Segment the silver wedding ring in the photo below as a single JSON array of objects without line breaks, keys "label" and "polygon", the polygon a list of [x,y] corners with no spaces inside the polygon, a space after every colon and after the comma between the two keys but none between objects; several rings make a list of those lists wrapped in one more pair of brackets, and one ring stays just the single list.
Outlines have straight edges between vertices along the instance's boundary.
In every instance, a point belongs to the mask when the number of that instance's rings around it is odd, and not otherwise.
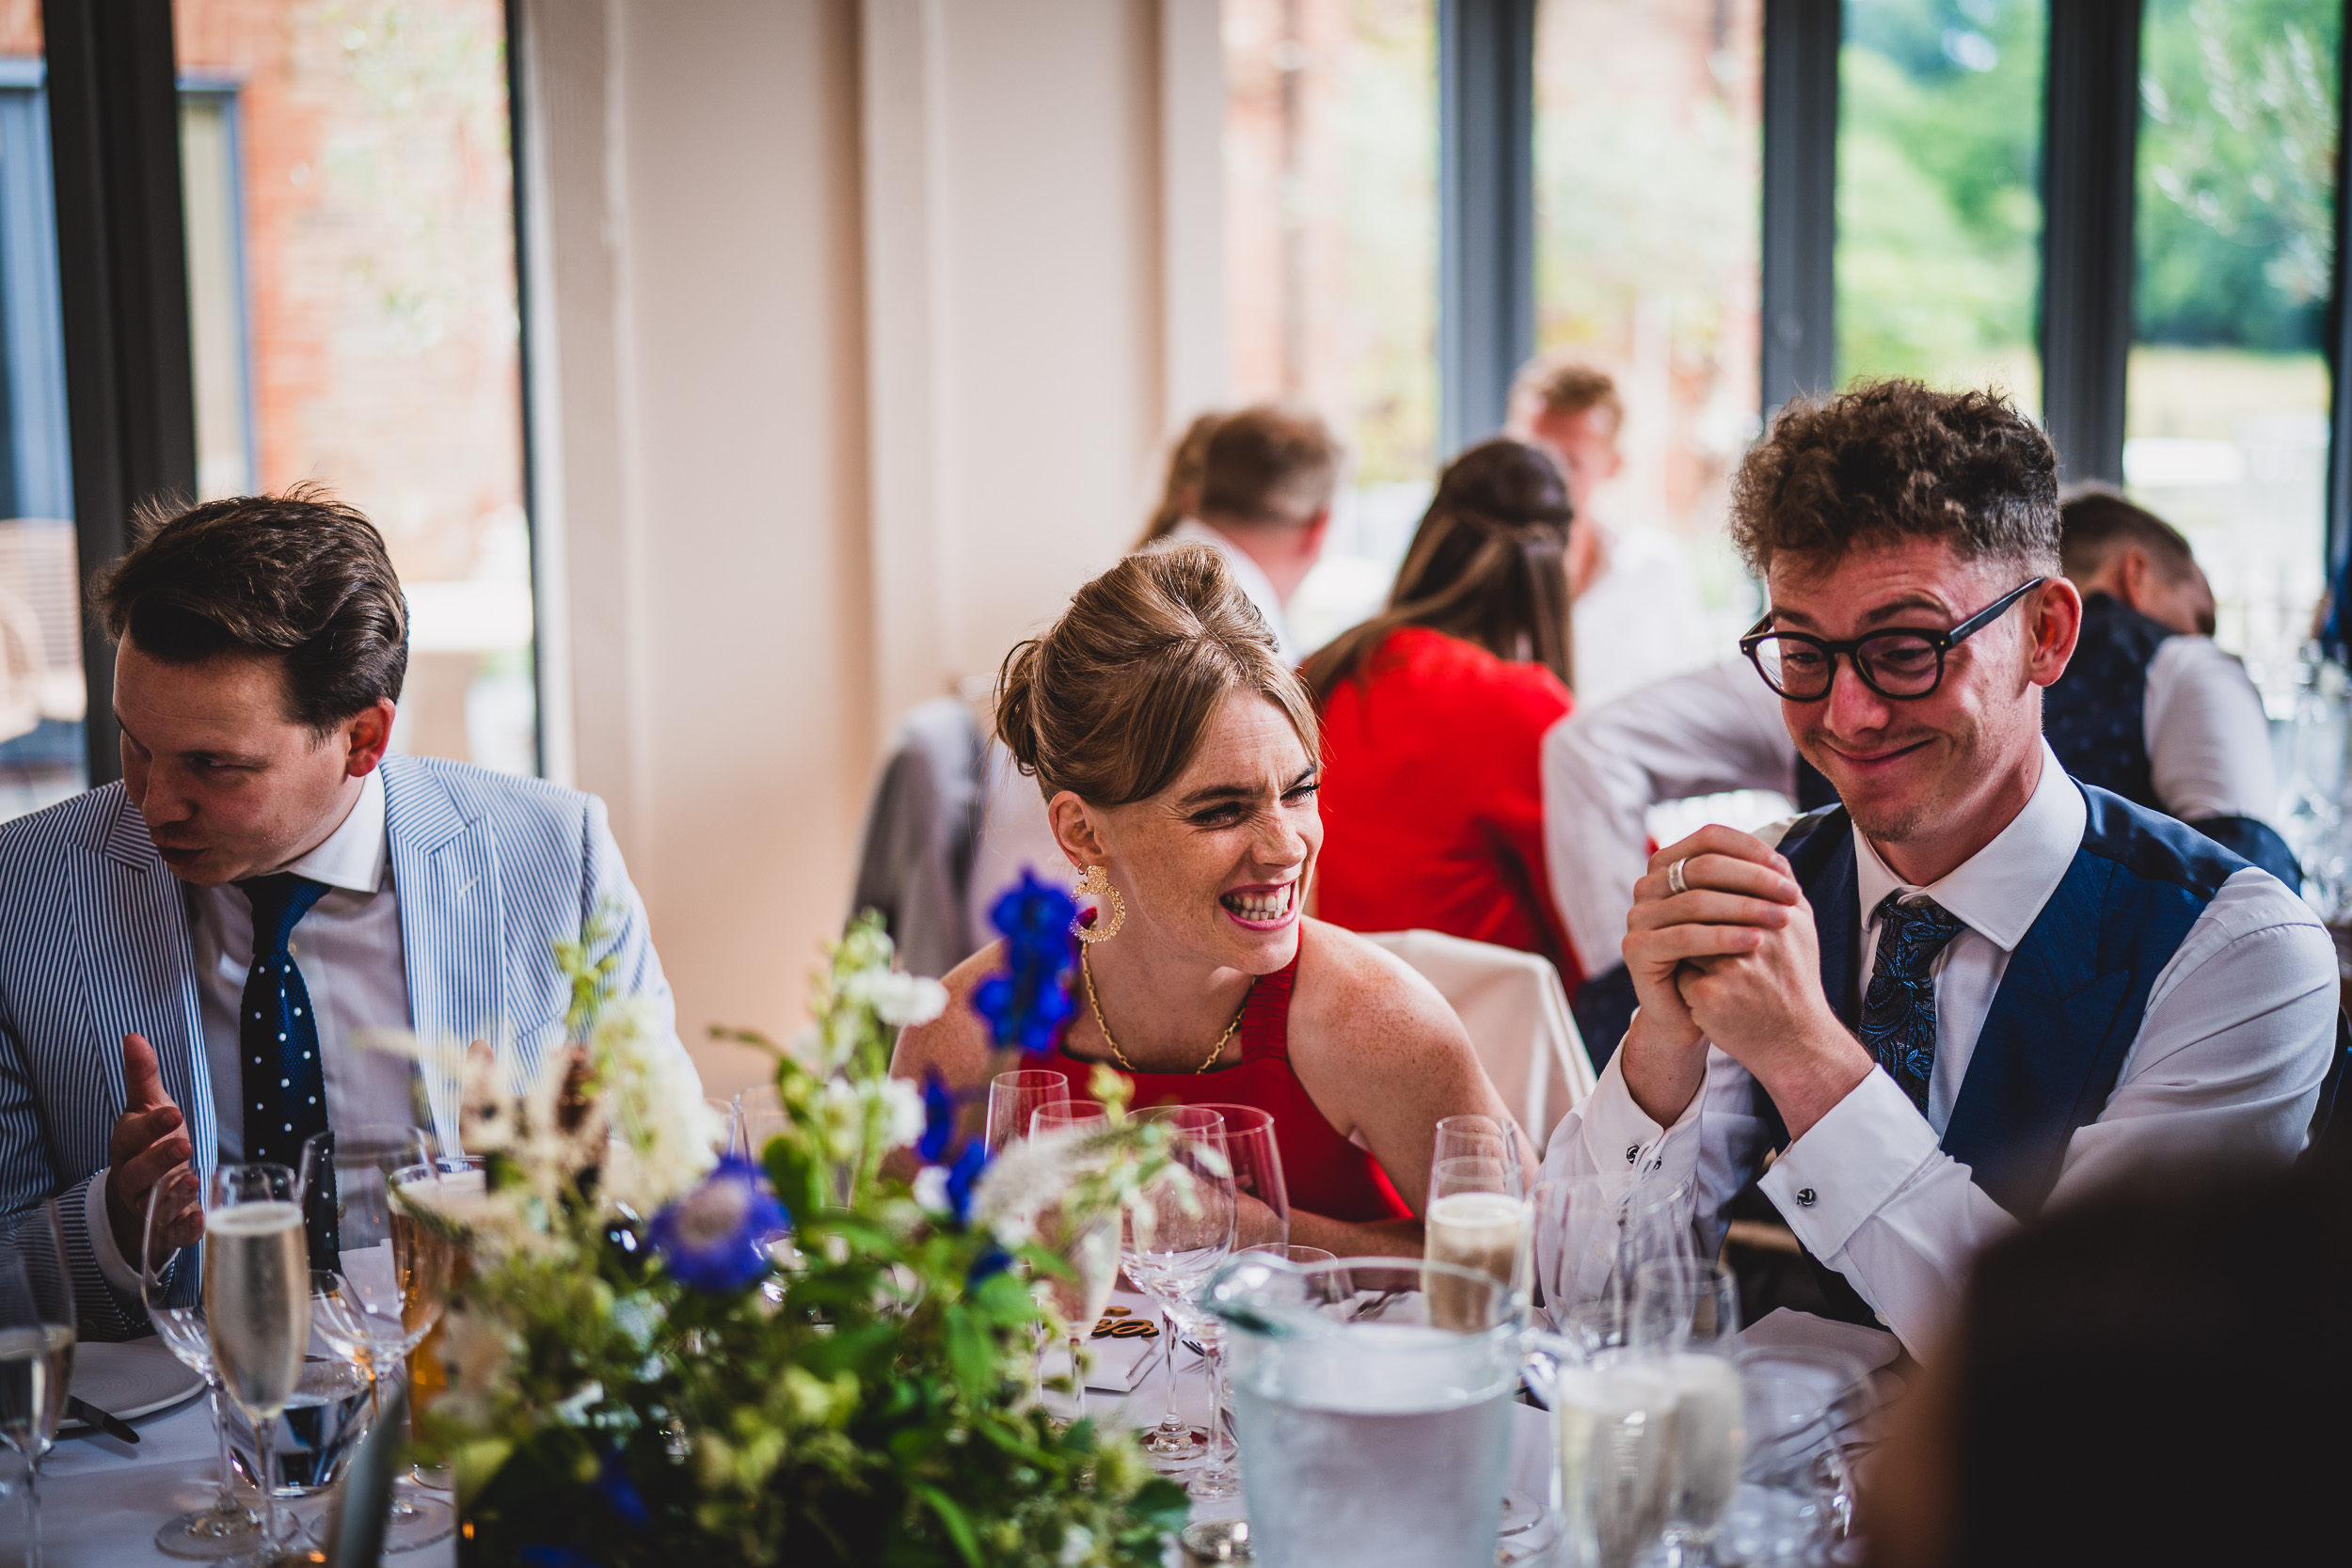
[{"label": "silver wedding ring", "polygon": [[1677,895],[1688,892],[1689,888],[1685,878],[1684,869],[1687,860],[1678,860],[1670,865],[1667,874],[1667,884],[1670,894]]}]

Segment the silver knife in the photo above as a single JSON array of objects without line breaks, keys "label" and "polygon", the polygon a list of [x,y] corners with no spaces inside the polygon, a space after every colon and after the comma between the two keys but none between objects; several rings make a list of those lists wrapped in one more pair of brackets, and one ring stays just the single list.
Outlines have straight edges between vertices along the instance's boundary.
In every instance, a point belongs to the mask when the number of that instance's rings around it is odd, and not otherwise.
[{"label": "silver knife", "polygon": [[69,1395],[65,1408],[65,1416],[98,1429],[124,1443],[135,1446],[141,1441],[139,1433],[126,1421],[89,1403],[80,1398]]}]

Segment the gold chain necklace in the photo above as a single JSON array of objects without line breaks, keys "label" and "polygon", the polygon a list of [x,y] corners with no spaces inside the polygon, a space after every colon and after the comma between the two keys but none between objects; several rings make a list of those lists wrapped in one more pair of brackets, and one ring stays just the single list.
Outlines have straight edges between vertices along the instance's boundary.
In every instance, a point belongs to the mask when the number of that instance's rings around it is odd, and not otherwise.
[{"label": "gold chain necklace", "polygon": [[[1100,1006],[1086,948],[1081,946],[1081,966],[1092,1015],[1109,1051],[1120,1067],[1130,1072],[1141,1072],[1124,1055],[1108,1028]],[[1246,1011],[1250,994],[1254,993],[1255,977],[1253,976],[1241,1006],[1199,1068],[1192,1069],[1195,1075],[1203,1074],[1214,1065],[1237,1029]]]}]

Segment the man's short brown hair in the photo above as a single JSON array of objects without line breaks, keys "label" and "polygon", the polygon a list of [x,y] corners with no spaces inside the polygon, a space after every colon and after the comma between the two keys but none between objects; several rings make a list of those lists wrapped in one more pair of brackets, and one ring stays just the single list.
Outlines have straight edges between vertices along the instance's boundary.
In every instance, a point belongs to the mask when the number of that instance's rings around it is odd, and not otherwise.
[{"label": "man's short brown hair", "polygon": [[1330,505],[1336,488],[1343,448],[1325,421],[1311,411],[1278,403],[1252,405],[1218,420],[1209,435],[1202,456],[1198,509],[1201,521],[1246,527],[1294,527],[1305,525]]},{"label": "man's short brown hair", "polygon": [[1911,538],[1944,540],[1963,559],[2001,559],[2050,573],[2059,566],[2059,531],[2055,451],[2045,436],[2000,392],[1943,392],[1914,380],[1889,379],[1862,384],[1822,403],[1792,404],[1742,462],[1733,485],[1730,535],[1750,568],[1761,576],[1783,551],[1832,564],[1856,545],[1880,545]]},{"label": "man's short brown hair", "polygon": [[398,701],[408,654],[405,603],[380,533],[359,513],[315,485],[301,484],[279,495],[224,499],[180,511],[144,506],[135,520],[135,547],[99,576],[92,591],[94,607],[112,640],[130,639],[148,657],[171,665],[196,664],[226,654],[275,657],[284,670],[288,718],[322,734],[381,700]]},{"label": "man's short brown hair", "polygon": [[1525,410],[1523,418],[1532,419],[1545,415],[1571,416],[1597,408],[1605,410],[1611,417],[1613,430],[1623,429],[1626,409],[1613,377],[1601,369],[1578,360],[1549,357],[1532,361],[1521,370],[1513,391],[1513,401]]},{"label": "man's short brown hair", "polygon": [[2090,483],[2072,489],[2060,504],[2062,565],[2065,575],[2078,582],[2098,574],[2120,551],[2136,546],[2144,550],[2165,581],[2179,582],[2196,569],[2195,556],[2187,540],[2178,530],[2107,485]]}]

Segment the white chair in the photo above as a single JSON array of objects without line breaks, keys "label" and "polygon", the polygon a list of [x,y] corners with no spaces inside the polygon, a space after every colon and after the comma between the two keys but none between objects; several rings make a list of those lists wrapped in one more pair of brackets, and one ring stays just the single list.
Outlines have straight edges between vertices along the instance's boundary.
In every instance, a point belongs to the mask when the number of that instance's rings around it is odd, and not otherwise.
[{"label": "white chair", "polygon": [[1555,969],[1541,956],[1423,929],[1365,934],[1365,938],[1401,959],[1430,981],[1460,1017],[1481,1062],[1508,1107],[1539,1151],[1547,1147],[1553,1126],[1593,1089],[1597,1080]]}]

